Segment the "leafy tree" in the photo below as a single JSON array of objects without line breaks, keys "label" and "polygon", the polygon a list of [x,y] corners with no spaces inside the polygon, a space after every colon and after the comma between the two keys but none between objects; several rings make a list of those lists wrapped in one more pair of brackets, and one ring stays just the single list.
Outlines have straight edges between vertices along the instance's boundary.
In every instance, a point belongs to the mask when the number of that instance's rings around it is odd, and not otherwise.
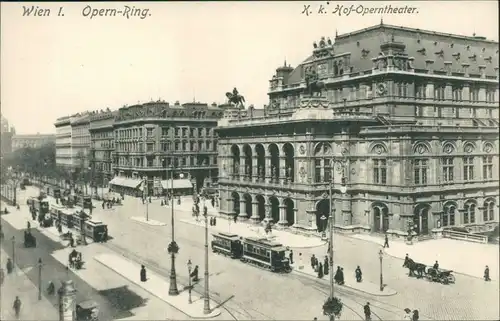
[{"label": "leafy tree", "polygon": [[332,321],[341,316],[341,313],[343,308],[343,304],[340,299],[341,298],[333,297],[333,299],[329,296],[323,305],[323,314],[327,316],[329,316],[330,320]]}]

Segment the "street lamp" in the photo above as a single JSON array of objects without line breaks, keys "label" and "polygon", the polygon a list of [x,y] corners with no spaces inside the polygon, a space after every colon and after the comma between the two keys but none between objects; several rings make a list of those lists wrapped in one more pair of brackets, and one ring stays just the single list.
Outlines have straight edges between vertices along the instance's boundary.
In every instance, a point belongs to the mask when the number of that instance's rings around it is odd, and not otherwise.
[{"label": "street lamp", "polygon": [[15,267],[15,236],[12,236],[12,256],[13,270]]},{"label": "street lamp", "polygon": [[188,271],[189,284],[188,285],[188,291],[189,295],[188,302],[190,305],[192,302],[191,292],[192,286],[191,275],[192,263],[190,259],[189,259],[187,263]]},{"label": "street lamp", "polygon": [[147,179],[145,175],[143,178],[143,199],[146,203],[146,221],[149,221],[149,209],[147,195],[148,197],[148,192]]},{"label": "street lamp", "polygon": [[87,216],[87,215],[82,209],[80,216],[80,232],[82,245],[87,245],[87,243],[84,229],[85,227],[85,223]]},{"label": "street lamp", "polygon": [[39,267],[38,274],[38,279],[39,283],[38,292],[38,300],[41,300],[42,298],[42,260],[43,259],[39,258],[38,263],[38,269]]},{"label": "street lamp", "polygon": [[[172,240],[168,247],[168,252],[171,256],[171,267],[170,278],[169,291],[169,295],[174,296],[179,294],[176,281],[175,260],[175,255],[179,252],[179,247],[175,241],[174,216],[174,176],[175,158],[174,160],[174,165],[171,172],[171,190],[172,194],[171,207],[171,230]],[[182,173],[181,176],[182,178]]]},{"label": "street lamp", "polygon": [[208,248],[208,215],[206,206],[204,206],[203,210],[203,214],[205,218],[205,269],[204,276],[205,286],[204,293],[205,291],[204,298],[204,306],[203,313],[206,314],[210,314],[211,310],[210,308],[209,293],[209,269]]},{"label": "street lamp", "polygon": [[383,283],[383,251],[381,250],[379,250],[380,269],[380,291],[383,291],[384,288]]}]

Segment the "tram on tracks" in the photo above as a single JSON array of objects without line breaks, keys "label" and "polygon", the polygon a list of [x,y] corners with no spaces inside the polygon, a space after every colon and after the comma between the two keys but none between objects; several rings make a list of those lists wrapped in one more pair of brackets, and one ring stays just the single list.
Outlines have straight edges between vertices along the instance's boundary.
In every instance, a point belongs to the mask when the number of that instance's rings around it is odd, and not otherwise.
[{"label": "tram on tracks", "polygon": [[289,260],[285,254],[287,249],[282,244],[271,241],[265,238],[256,238],[250,237],[244,238],[234,234],[218,233],[213,235],[213,239],[211,245],[213,252],[237,259],[244,263],[275,272],[280,273],[288,273],[292,271]]}]

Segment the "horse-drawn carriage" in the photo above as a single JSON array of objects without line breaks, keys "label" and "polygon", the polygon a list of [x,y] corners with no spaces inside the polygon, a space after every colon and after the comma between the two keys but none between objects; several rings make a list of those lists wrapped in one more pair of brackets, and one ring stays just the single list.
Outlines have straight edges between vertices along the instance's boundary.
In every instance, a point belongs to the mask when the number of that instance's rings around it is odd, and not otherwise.
[{"label": "horse-drawn carriage", "polygon": [[448,270],[436,269],[432,267],[428,268],[425,276],[429,281],[442,283],[443,284],[455,283],[455,279],[454,275],[452,275],[453,270]]},{"label": "horse-drawn carriage", "polygon": [[409,270],[408,277],[424,278],[432,282],[437,282],[445,284],[455,283],[455,278],[452,274],[453,270],[446,270],[433,267],[420,263],[418,263],[411,259],[409,259],[405,261],[405,265]]},{"label": "horse-drawn carriage", "polygon": [[76,305],[76,319],[79,321],[88,320],[92,320],[93,321],[98,320],[99,311],[99,307],[97,303],[93,301],[89,300],[81,302],[80,303]]},{"label": "horse-drawn carriage", "polygon": [[32,232],[25,231],[24,236],[24,246],[27,248],[36,247],[36,238],[30,233]]}]

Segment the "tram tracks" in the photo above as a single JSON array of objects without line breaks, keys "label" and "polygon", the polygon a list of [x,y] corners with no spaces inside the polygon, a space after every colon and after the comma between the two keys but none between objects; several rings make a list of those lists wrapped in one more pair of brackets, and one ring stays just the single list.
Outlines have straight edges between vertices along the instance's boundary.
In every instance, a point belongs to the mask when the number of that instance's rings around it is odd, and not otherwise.
[{"label": "tram tracks", "polygon": [[[217,308],[220,308],[224,310],[235,320],[261,320],[263,319],[274,320],[274,318],[259,311],[254,309],[244,307],[243,303],[234,300],[234,295],[226,299],[222,298],[220,294],[214,291],[210,291],[210,299],[217,303]],[[166,278],[170,278],[170,272],[167,268],[162,267],[156,262],[150,259],[146,258],[120,246],[107,241],[104,245],[114,252],[138,263],[148,266],[148,269]],[[188,284],[189,282],[188,278],[177,275],[177,279],[184,284]],[[203,297],[203,293],[195,288],[191,290]],[[241,318],[237,316],[241,314]]]}]

